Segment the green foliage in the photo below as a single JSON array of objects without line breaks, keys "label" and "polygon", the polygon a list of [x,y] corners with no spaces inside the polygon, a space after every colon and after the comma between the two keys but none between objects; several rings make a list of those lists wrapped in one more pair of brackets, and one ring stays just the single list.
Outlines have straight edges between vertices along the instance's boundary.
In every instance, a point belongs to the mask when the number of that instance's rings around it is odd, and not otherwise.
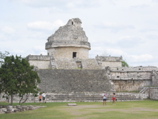
[{"label": "green foliage", "polygon": [[0,50],[0,68],[3,62],[4,62],[4,58],[9,55],[9,52],[5,51],[5,53],[2,53]]},{"label": "green foliage", "polygon": [[122,67],[129,67],[129,66],[126,61],[122,61]]},{"label": "green foliage", "polygon": [[0,93],[2,93],[2,92],[9,96],[11,96],[11,103],[13,103],[13,95],[17,94],[18,95],[21,97],[23,97],[25,94],[34,93],[34,94],[38,92],[37,84],[40,83],[40,80],[38,76],[37,72],[33,71],[34,67],[32,66],[30,66],[29,62],[25,59],[18,56],[7,56],[6,58],[5,56],[4,62],[1,67],[0,70]]}]

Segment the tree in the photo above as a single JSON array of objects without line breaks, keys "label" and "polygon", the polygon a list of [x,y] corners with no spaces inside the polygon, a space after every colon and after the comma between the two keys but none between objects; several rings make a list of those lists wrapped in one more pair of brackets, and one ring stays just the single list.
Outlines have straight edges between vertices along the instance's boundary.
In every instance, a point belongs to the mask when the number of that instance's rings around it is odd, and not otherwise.
[{"label": "tree", "polygon": [[[13,104],[13,96],[16,94],[21,97],[21,100],[25,94],[34,93],[32,94],[36,94],[38,93],[38,89],[37,85],[41,82],[40,81],[39,77],[36,71],[34,71],[34,67],[32,66],[30,66],[29,62],[25,59],[18,56],[7,56],[6,58],[5,56],[4,62],[1,67],[0,70],[0,93],[2,93],[2,92],[11,97],[11,104]],[[21,101],[20,99],[19,104]]]},{"label": "tree", "polygon": [[122,67],[129,67],[129,66],[126,61],[122,61]]},{"label": "tree", "polygon": [[0,50],[0,68],[3,62],[4,62],[4,58],[8,55],[9,55],[9,52],[5,51],[5,53],[2,53]]}]

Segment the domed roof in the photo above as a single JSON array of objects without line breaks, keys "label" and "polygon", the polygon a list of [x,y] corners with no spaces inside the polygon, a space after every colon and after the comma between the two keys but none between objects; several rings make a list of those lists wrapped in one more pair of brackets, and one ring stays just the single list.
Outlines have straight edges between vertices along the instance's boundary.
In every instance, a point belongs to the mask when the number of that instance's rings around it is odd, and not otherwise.
[{"label": "domed roof", "polygon": [[88,38],[83,30],[82,26],[81,28],[81,23],[82,23],[80,19],[78,18],[73,18],[68,21],[66,25],[62,26],[52,35],[47,39],[49,41],[46,44],[46,49],[52,48],[55,47],[65,47],[63,46],[67,47],[69,46],[80,47],[84,47],[90,49],[90,43],[88,42]]}]

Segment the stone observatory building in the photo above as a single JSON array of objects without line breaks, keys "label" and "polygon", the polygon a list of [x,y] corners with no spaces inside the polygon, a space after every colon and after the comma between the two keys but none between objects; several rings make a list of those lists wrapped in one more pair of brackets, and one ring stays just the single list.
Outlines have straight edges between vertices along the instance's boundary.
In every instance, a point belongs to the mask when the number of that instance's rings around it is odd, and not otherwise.
[{"label": "stone observatory building", "polygon": [[[60,27],[55,33],[48,37],[47,41],[45,45],[45,49],[47,50],[47,55],[28,55],[27,58],[30,64],[35,66],[41,80],[41,84],[39,86],[42,92],[46,92],[48,97],[47,98],[48,101],[96,101],[101,100],[100,94],[104,92],[111,94],[116,91],[119,100],[134,100],[143,99],[149,97],[153,99],[158,99],[158,94],[155,98],[156,91],[158,91],[158,74],[158,68],[153,66],[141,67],[143,66],[133,67],[122,67],[122,60],[123,62],[122,56],[118,57],[112,56],[97,56],[94,58],[89,58],[89,51],[91,47],[90,43],[88,42],[88,38],[82,27],[82,21],[78,18],[73,18],[68,21],[66,25]],[[119,92],[141,92],[136,94],[130,93],[118,93]]]},{"label": "stone observatory building", "polygon": [[56,60],[60,60],[65,59],[71,60],[73,58],[84,59],[88,59],[89,52],[90,48],[90,44],[86,35],[81,26],[82,23],[80,19],[78,18],[73,18],[75,19],[70,19],[66,25],[61,27],[52,35],[47,39],[46,48],[47,51],[49,56],[53,56]]},{"label": "stone observatory building", "polygon": [[29,55],[27,58],[29,61],[31,65],[33,65],[39,69],[103,69],[107,66],[117,67],[121,67],[122,65],[122,57],[110,57],[100,56],[96,56],[96,58],[90,59],[89,56],[89,51],[91,48],[89,41],[88,43],[88,38],[85,33],[82,27],[81,26],[82,23],[80,19],[78,18],[73,18],[68,21],[66,25],[62,26],[53,34],[50,37],[49,36],[45,45],[45,49],[47,50],[47,55]]}]

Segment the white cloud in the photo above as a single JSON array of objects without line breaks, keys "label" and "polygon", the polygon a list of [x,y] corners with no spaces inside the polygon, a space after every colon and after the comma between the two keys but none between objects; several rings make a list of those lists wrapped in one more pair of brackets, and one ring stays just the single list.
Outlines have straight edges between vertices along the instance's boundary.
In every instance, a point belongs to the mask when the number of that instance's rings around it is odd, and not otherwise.
[{"label": "white cloud", "polygon": [[53,24],[53,26],[57,27],[57,28],[64,25],[65,23],[61,20],[56,20]]},{"label": "white cloud", "polygon": [[20,0],[23,2],[27,4],[33,3],[34,2],[38,0]]},{"label": "white cloud", "polygon": [[37,45],[39,46],[35,46],[32,48],[32,52],[30,53],[35,54],[41,55],[40,54],[44,55],[48,54],[45,52],[47,52],[44,47],[45,46],[43,46]]},{"label": "white cloud", "polygon": [[125,54],[121,49],[117,49],[110,48],[106,49],[106,51],[110,56],[110,54],[116,56],[117,56]]},{"label": "white cloud", "polygon": [[90,57],[93,58],[98,55],[100,56],[104,55],[102,56],[110,56],[108,55],[113,56],[123,56],[127,54],[121,49],[111,48],[97,47],[93,47],[89,54],[90,54]]},{"label": "white cloud", "polygon": [[22,2],[24,4],[33,8],[51,8],[55,9],[53,8],[57,9],[59,8],[65,11],[74,9],[83,8],[94,7],[99,4],[101,4],[99,3],[103,0],[85,0],[87,1],[83,0],[14,0],[17,1]]},{"label": "white cloud", "polygon": [[28,28],[34,29],[45,30],[51,30],[53,26],[53,24],[49,22],[43,21],[38,21],[34,22],[28,23],[27,27],[28,25]]},{"label": "white cloud", "polygon": [[38,30],[51,30],[55,28],[53,27],[57,28],[55,27],[59,27],[63,25],[64,24],[62,20],[57,20],[53,23],[45,21],[39,21],[28,23],[27,27],[28,25],[28,28]]},{"label": "white cloud", "polygon": [[131,61],[132,59],[132,62],[145,62],[153,60],[154,58],[152,55],[148,54],[143,54],[141,55],[130,55],[128,56]]},{"label": "white cloud", "polygon": [[121,7],[127,7],[140,6],[144,6],[152,4],[152,0],[113,0],[113,3],[118,6]]},{"label": "white cloud", "polygon": [[1,41],[6,40],[6,36],[1,34],[0,35],[0,39]]},{"label": "white cloud", "polygon": [[129,36],[124,36],[126,35],[122,36],[119,38],[118,39],[116,42],[117,45],[122,48],[129,48],[127,49],[132,48],[132,49],[138,47],[143,44],[145,39],[141,36],[142,37],[138,36],[133,36],[135,35],[131,36],[133,35]]},{"label": "white cloud", "polygon": [[9,26],[5,26],[0,29],[0,30],[5,33],[9,34],[13,34],[15,31],[15,29]]},{"label": "white cloud", "polygon": [[123,30],[132,29],[136,28],[132,25],[128,25],[124,23],[125,24],[121,24],[116,22],[104,22],[102,27],[106,29],[108,29],[112,31],[113,32],[117,32]]},{"label": "white cloud", "polygon": [[71,8],[75,8],[75,4],[71,2],[69,3],[68,4],[67,2],[66,7]]}]

